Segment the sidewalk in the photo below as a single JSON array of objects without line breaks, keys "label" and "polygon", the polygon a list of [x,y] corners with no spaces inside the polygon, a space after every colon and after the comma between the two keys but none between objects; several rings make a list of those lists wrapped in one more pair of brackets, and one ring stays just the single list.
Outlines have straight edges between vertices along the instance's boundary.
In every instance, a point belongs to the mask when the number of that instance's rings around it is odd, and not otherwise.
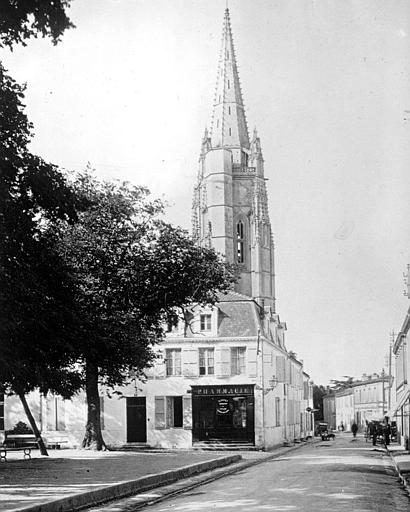
[{"label": "sidewalk", "polygon": [[387,448],[388,451],[393,461],[400,479],[403,485],[409,494],[410,496],[410,453],[401,446],[395,443],[391,443]]},{"label": "sidewalk", "polygon": [[[81,450],[49,450],[49,457],[43,457],[36,451],[32,453],[32,460],[24,460],[21,452],[11,452],[8,456],[8,462],[0,464],[0,511],[61,512],[85,506],[91,506],[112,496],[118,498],[174,482],[201,473],[232,464],[239,469],[261,462],[268,458],[276,457],[296,447],[278,449],[272,452],[224,452],[172,451],[155,453],[145,452],[92,452]],[[231,468],[226,468],[219,471],[227,472]]]}]

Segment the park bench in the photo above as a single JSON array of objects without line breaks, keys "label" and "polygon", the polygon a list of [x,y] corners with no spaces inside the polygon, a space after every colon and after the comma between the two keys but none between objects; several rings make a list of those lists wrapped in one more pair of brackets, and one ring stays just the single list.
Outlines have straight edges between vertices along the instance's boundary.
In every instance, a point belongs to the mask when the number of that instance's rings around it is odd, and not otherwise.
[{"label": "park bench", "polygon": [[44,442],[47,448],[56,449],[60,449],[62,444],[68,444],[69,442],[69,438],[62,435],[50,434],[45,433],[43,437]]},{"label": "park bench", "polygon": [[38,449],[38,441],[36,437],[32,434],[17,434],[5,433],[4,441],[0,446],[0,462],[5,462],[7,459],[7,453],[14,451],[22,451],[24,454],[24,459],[31,459],[31,449]]}]

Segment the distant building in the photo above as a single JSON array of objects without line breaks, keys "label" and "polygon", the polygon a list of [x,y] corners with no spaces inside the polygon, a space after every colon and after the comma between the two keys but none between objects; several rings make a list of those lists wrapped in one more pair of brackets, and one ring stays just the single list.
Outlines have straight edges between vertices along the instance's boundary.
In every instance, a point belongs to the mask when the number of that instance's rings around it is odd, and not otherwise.
[{"label": "distant building", "polygon": [[388,377],[383,375],[373,374],[371,375],[363,375],[362,379],[352,384],[354,395],[354,419],[360,429],[366,429],[366,421],[376,420],[381,421],[387,413],[387,394],[389,383]]},{"label": "distant building", "polygon": [[342,429],[346,431],[350,431],[351,425],[355,419],[354,402],[354,395],[353,388],[350,387],[345,389],[340,390],[335,393],[336,424],[336,429]]}]

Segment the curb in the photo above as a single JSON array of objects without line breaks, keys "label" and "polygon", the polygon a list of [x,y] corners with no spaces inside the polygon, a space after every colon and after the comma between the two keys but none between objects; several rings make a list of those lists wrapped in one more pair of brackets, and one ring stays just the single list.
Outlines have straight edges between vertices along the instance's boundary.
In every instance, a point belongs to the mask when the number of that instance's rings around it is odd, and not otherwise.
[{"label": "curb", "polygon": [[386,447],[387,452],[389,455],[391,460],[392,460],[396,473],[398,476],[401,483],[401,484],[406,491],[409,497],[410,497],[410,488],[409,484],[403,474],[400,470],[394,456],[393,456],[391,451]]},{"label": "curb", "polygon": [[178,469],[164,472],[124,482],[117,484],[109,485],[90,491],[74,495],[40,504],[17,509],[13,509],[13,512],[66,512],[99,505],[106,502],[120,499],[161,486],[173,483],[179,480],[184,479],[199,473],[223,467],[241,460],[241,455],[231,455],[229,456],[221,457],[204,462],[182,467]]}]

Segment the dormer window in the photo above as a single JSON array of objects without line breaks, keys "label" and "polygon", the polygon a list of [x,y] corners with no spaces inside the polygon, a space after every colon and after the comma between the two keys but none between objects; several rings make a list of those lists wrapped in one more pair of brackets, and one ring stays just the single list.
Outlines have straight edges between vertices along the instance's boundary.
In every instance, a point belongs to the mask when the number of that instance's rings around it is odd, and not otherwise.
[{"label": "dormer window", "polygon": [[211,325],[212,327],[211,318],[211,314],[201,314],[200,317],[200,331],[202,332],[211,331]]},{"label": "dormer window", "polygon": [[244,225],[242,221],[237,222],[237,262],[239,263],[243,263],[244,261],[244,252],[245,242],[244,229]]}]

